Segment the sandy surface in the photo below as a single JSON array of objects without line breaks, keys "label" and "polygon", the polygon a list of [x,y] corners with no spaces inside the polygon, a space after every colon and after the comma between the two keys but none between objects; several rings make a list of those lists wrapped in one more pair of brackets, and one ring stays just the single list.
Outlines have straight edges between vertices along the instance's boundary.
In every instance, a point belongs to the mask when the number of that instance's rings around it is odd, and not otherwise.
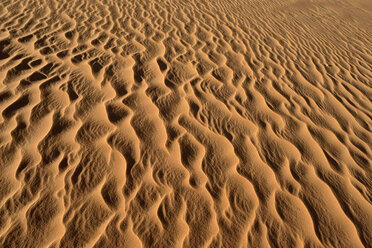
[{"label": "sandy surface", "polygon": [[367,0],[196,0],[0,0],[0,247],[67,247],[227,247],[372,247],[372,2]]}]

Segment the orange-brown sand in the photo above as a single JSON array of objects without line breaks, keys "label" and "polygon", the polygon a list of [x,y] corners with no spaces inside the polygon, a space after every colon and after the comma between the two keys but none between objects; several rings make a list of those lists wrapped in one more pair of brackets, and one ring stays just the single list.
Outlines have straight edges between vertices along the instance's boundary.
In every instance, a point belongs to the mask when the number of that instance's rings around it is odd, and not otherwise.
[{"label": "orange-brown sand", "polygon": [[367,0],[0,0],[0,248],[155,247],[223,247],[227,248],[244,247],[372,247],[372,1]]}]

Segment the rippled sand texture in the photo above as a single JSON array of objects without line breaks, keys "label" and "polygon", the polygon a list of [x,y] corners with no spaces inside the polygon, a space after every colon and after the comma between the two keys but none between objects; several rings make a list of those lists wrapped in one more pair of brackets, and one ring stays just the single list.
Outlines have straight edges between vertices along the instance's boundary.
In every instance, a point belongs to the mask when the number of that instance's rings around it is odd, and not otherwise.
[{"label": "rippled sand texture", "polygon": [[0,8],[0,247],[227,247],[370,247],[372,240],[372,4],[370,0],[238,0],[234,1],[178,0],[1,0]]}]

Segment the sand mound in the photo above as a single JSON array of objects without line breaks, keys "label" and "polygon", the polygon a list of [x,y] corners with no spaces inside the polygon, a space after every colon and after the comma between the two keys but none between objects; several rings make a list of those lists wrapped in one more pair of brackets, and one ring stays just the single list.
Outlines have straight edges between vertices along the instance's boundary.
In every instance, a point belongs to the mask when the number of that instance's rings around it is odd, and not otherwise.
[{"label": "sand mound", "polygon": [[0,247],[286,247],[369,247],[372,243],[372,5],[369,0],[259,0],[214,1],[198,0],[76,0],[5,0],[0,2],[0,187]]}]

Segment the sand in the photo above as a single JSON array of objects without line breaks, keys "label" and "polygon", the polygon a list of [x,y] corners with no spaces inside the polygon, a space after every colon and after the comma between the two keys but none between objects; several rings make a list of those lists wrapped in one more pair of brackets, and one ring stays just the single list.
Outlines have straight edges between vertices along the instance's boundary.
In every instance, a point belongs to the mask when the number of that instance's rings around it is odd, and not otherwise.
[{"label": "sand", "polygon": [[372,247],[372,2],[368,0],[78,0],[1,0],[0,8],[0,247],[67,247],[191,247],[344,247]]}]

